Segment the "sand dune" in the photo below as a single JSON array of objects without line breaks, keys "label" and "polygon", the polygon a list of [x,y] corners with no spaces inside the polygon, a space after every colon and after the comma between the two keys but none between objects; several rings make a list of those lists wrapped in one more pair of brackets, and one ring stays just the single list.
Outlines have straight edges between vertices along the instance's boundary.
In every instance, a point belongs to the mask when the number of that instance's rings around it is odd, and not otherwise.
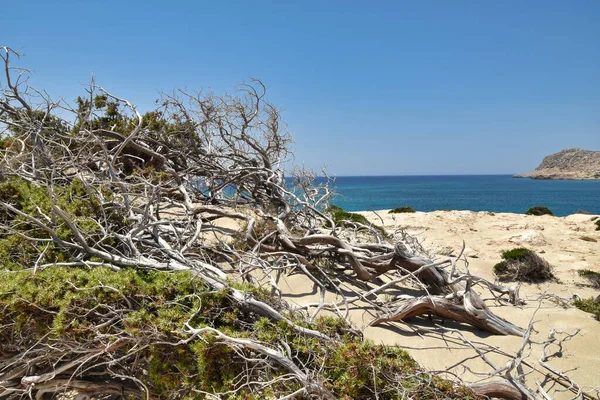
[{"label": "sand dune", "polygon": [[[557,371],[566,373],[596,398],[600,384],[600,323],[590,314],[581,311],[567,304],[575,295],[586,297],[597,296],[600,292],[577,274],[579,269],[589,269],[600,272],[600,231],[595,231],[593,220],[598,216],[584,215],[573,215],[566,217],[532,216],[504,213],[457,211],[418,212],[413,214],[389,214],[386,210],[378,212],[361,212],[374,223],[381,224],[381,216],[388,231],[400,228],[419,238],[423,245],[439,258],[459,254],[464,240],[469,270],[474,274],[493,280],[492,266],[500,260],[500,251],[516,247],[527,247],[537,252],[555,266],[555,274],[560,282],[540,284],[521,284],[521,297],[528,302],[525,306],[496,305],[492,298],[488,303],[498,315],[522,327],[527,327],[535,311],[533,340],[536,344],[526,351],[528,365],[536,371],[526,377],[528,384],[534,387],[539,383],[554,398],[571,398],[572,394],[546,375],[548,371],[539,364],[543,344],[553,328],[559,338],[580,330],[578,334],[565,342],[562,348],[552,345],[548,347],[548,364]],[[470,382],[484,379],[494,368],[487,364],[453,332],[439,333],[446,329],[460,329],[465,337],[475,343],[496,348],[505,355],[490,351],[484,354],[496,368],[504,367],[508,360],[517,353],[522,343],[522,338],[511,336],[496,336],[449,321],[442,321],[434,317],[415,320],[408,324],[390,324],[364,329],[364,336],[376,342],[400,345],[407,348],[415,359],[425,368],[436,371],[447,371]],[[280,286],[289,302],[299,305],[318,300],[318,293],[309,280],[299,274],[283,277]],[[350,311],[350,319],[359,327],[365,327],[376,314],[368,302],[359,302]],[[328,293],[327,301],[341,298],[334,293]],[[352,287],[345,283],[342,287],[351,295]],[[402,292],[414,295],[409,287]],[[540,300],[545,293],[546,299]]]}]

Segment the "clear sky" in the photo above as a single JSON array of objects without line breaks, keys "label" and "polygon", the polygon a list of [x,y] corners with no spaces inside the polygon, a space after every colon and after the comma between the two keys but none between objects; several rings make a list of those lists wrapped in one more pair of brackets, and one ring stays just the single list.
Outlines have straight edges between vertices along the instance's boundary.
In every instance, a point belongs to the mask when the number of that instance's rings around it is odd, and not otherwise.
[{"label": "clear sky", "polygon": [[99,84],[149,111],[159,92],[182,87],[190,89],[211,88],[219,94],[248,77],[258,77],[268,85],[269,99],[280,107],[295,141],[295,163],[317,168],[325,164],[334,175],[473,174],[524,172],[535,168],[543,156],[571,146],[600,151],[600,0],[524,0],[300,1],[224,1],[0,0],[0,44],[22,50],[20,65],[35,71],[31,84],[72,101],[80,93],[93,72]]}]

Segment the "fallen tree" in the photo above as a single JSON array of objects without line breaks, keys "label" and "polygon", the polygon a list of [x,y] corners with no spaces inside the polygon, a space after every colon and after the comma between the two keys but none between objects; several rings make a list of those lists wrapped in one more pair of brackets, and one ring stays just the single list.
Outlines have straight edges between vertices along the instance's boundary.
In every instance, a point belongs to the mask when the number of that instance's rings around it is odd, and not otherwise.
[{"label": "fallen tree", "polygon": [[[0,124],[2,131],[0,170],[0,257],[3,261],[0,330],[0,397],[15,398],[50,395],[73,389],[82,394],[93,392],[114,396],[181,398],[187,396],[256,397],[375,398],[402,398],[408,392],[414,398],[445,398],[475,396],[472,391],[424,373],[402,350],[361,342],[359,333],[344,319],[350,303],[409,281],[423,292],[422,297],[406,296],[379,306],[380,315],[372,324],[411,319],[424,313],[432,313],[501,335],[524,335],[526,331],[493,314],[475,289],[485,290],[508,303],[519,304],[518,286],[508,288],[459,270],[456,259],[434,260],[409,236],[352,220],[335,220],[326,210],[332,193],[327,182],[318,185],[315,174],[301,169],[286,182],[281,166],[289,155],[289,138],[276,108],[265,100],[266,89],[259,80],[238,86],[235,96],[178,92],[160,99],[156,110],[142,114],[135,106],[92,82],[74,107],[27,86],[27,72],[10,66],[16,52],[4,47],[4,77],[0,102]],[[291,268],[301,271],[319,287],[320,302],[292,309],[279,298],[278,275]],[[349,272],[356,282],[375,282],[383,276],[389,281],[349,299],[337,285],[336,276]],[[476,392],[515,395],[507,385],[484,386]],[[339,293],[341,300],[333,305],[325,302],[325,292]],[[217,222],[223,219],[236,220],[240,229],[226,228]],[[265,277],[267,287],[252,285]]]}]

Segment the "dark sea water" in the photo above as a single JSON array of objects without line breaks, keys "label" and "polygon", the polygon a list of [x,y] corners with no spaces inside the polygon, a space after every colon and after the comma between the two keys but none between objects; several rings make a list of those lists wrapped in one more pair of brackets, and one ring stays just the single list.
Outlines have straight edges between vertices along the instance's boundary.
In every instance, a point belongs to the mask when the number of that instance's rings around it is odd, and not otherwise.
[{"label": "dark sea water", "polygon": [[419,211],[450,210],[464,210],[523,213],[533,206],[545,206],[551,209],[556,216],[568,215],[580,210],[600,214],[600,181],[569,181],[518,179],[508,175],[478,175],[454,176],[397,176],[337,177],[335,184],[337,196],[330,202],[349,211],[362,211],[388,209],[403,206],[410,206]]}]

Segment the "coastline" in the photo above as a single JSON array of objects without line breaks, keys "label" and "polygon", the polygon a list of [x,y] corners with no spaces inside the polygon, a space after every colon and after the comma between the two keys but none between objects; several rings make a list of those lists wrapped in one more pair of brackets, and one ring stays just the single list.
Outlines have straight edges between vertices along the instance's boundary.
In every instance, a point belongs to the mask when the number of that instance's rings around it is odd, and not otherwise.
[{"label": "coastline", "polygon": [[329,202],[350,212],[356,212],[370,210],[382,210],[407,205],[411,206],[416,210],[428,212],[439,210],[462,210],[524,213],[531,207],[541,205],[548,207],[557,215],[566,216],[581,210],[600,214],[600,185],[598,180],[550,180],[516,179],[509,175],[469,175],[449,176],[399,176],[377,177],[337,177],[335,184],[336,196]]},{"label": "coastline", "polygon": [[585,150],[578,148],[568,148],[544,157],[542,161],[537,168],[530,172],[517,174],[513,177],[521,177],[546,180],[600,180],[600,151],[589,150]]},{"label": "coastline", "polygon": [[[562,353],[554,353],[548,361],[555,369],[566,373],[591,394],[597,385],[597,372],[600,368],[600,349],[594,343],[600,324],[593,316],[567,304],[576,296],[583,298],[596,297],[600,292],[590,286],[586,280],[578,275],[577,270],[590,269],[600,273],[600,231],[595,231],[594,220],[598,215],[575,214],[564,217],[532,216],[522,214],[463,211],[442,211],[389,214],[387,210],[357,212],[376,225],[384,225],[389,232],[401,228],[418,238],[423,245],[438,257],[458,256],[464,241],[466,258],[470,272],[494,281],[493,266],[500,261],[501,251],[517,247],[526,247],[534,250],[554,266],[558,282],[521,285],[520,296],[528,303],[520,307],[511,306],[497,307],[492,300],[487,303],[498,315],[522,327],[527,327],[535,312],[533,338],[538,344],[532,346],[531,359],[537,362],[542,354],[542,343],[546,340],[551,329],[569,333],[579,330],[578,334],[566,343]],[[453,329],[460,328],[469,340],[498,348],[514,356],[523,343],[519,337],[489,335],[450,321],[441,321],[434,316],[433,320],[420,319],[409,325],[397,324],[364,328],[365,337],[377,343],[397,344],[408,350],[420,365],[430,370],[455,374],[470,382],[480,381],[483,377],[468,371],[481,373],[490,372],[490,366],[484,363],[471,348],[462,347],[451,332],[442,336],[432,333],[440,327]],[[288,302],[299,305],[311,301],[318,301],[319,297],[308,280],[298,275],[288,275],[282,280],[281,287]],[[374,312],[366,302],[350,309],[350,319],[361,329],[373,318]],[[553,390],[562,388],[547,382],[544,386],[556,399],[571,398],[572,394]],[[487,358],[499,368],[503,368],[509,358],[490,352]],[[540,372],[526,378],[534,385],[545,378]],[[336,299],[335,294],[328,292],[327,301]],[[581,240],[584,236],[598,241]],[[508,286],[516,284],[509,281]]]},{"label": "coastline", "polygon": [[590,173],[578,171],[566,171],[547,169],[543,170],[535,170],[531,172],[514,174],[512,177],[515,178],[527,178],[535,180],[600,180],[600,173]]}]

